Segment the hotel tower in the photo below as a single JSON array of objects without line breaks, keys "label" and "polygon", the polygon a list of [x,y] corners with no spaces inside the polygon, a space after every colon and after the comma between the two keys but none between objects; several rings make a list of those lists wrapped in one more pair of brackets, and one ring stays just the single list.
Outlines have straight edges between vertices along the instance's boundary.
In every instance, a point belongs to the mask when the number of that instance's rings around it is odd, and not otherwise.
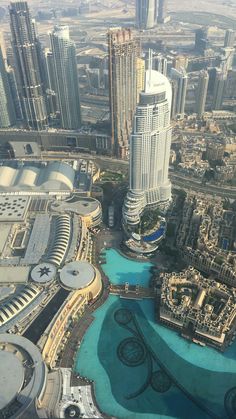
[{"label": "hotel tower", "polygon": [[152,69],[150,64],[150,69],[146,71],[145,78],[145,88],[140,94],[139,102],[136,109],[130,141],[129,178],[129,190],[124,203],[123,210],[123,220],[124,224],[132,226],[139,224],[141,215],[147,207],[154,208],[168,203],[171,198],[171,185],[168,175],[169,161],[171,141],[171,132],[170,117],[172,93],[170,84],[167,78],[162,74]]}]

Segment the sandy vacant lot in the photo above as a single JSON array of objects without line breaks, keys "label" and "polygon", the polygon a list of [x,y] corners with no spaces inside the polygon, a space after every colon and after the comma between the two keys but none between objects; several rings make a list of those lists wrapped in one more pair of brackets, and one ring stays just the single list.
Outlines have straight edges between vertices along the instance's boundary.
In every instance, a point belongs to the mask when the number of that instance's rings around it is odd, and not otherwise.
[{"label": "sandy vacant lot", "polygon": [[[170,12],[179,11],[201,11],[218,13],[230,17],[236,17],[236,0],[172,0],[168,0],[168,8]],[[66,7],[78,7],[80,1],[76,0],[41,0],[40,2],[37,0],[28,0],[28,4],[33,8],[39,8]],[[135,0],[90,0],[90,4],[102,4],[106,7],[112,7],[114,11],[120,9],[127,8],[132,14],[132,9],[134,9]],[[0,6],[6,6],[11,2],[6,0],[0,0]]]}]

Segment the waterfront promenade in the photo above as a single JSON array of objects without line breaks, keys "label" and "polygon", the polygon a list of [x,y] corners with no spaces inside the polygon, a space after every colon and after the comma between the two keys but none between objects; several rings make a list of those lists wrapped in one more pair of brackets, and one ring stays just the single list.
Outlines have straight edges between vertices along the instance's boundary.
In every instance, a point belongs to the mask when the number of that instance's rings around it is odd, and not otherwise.
[{"label": "waterfront promenade", "polygon": [[102,291],[101,296],[85,308],[83,316],[77,321],[72,330],[70,337],[67,342],[63,350],[63,354],[60,363],[60,367],[67,368],[72,368],[73,370],[75,359],[76,353],[85,334],[88,328],[94,319],[93,312],[98,308],[105,302],[108,297],[109,293],[109,282],[106,276],[102,274],[103,278],[103,287]]}]

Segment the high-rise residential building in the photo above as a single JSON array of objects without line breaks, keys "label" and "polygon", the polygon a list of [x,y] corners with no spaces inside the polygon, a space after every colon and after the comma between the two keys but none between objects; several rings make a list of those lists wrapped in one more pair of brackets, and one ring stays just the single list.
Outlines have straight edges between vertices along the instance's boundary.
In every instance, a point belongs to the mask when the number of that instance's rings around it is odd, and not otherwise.
[{"label": "high-rise residential building", "polygon": [[170,18],[167,13],[167,0],[159,0],[158,11],[158,15],[157,19],[159,23],[165,23],[169,21],[170,19]]},{"label": "high-rise residential building", "polygon": [[182,69],[178,70],[172,68],[171,71],[171,79],[176,81],[175,86],[177,82],[177,91],[175,103],[175,108],[172,107],[172,113],[174,119],[177,115],[180,119],[184,117],[186,96],[187,91],[188,77],[185,69],[181,68]]},{"label": "high-rise residential building", "polygon": [[235,33],[232,29],[228,29],[227,31],[226,29],[224,41],[224,45],[225,49],[227,47],[234,47],[235,41]]},{"label": "high-rise residential building", "polygon": [[230,70],[227,75],[227,79],[224,94],[224,98],[229,99],[235,99],[236,97],[236,70]]},{"label": "high-rise residential building", "polygon": [[214,110],[218,110],[222,109],[224,94],[226,86],[227,78],[227,72],[221,69],[217,69],[216,72],[216,76],[214,88],[212,105],[212,109]]},{"label": "high-rise residential building", "polygon": [[221,61],[220,66],[226,70],[224,71],[227,71],[232,70],[233,66],[234,57],[235,53],[235,48],[231,47],[224,47],[226,48],[222,48],[222,50]]},{"label": "high-rise residential building", "polygon": [[168,66],[167,59],[161,54],[157,54],[152,57],[153,67],[153,69],[161,73],[166,76],[167,74],[167,64]]},{"label": "high-rise residential building", "polygon": [[156,24],[157,18],[157,0],[136,0],[136,26],[140,29],[149,29],[153,28]]},{"label": "high-rise residential building", "polygon": [[171,141],[171,127],[170,122],[171,100],[171,87],[170,83],[166,77],[160,73],[150,68],[146,73],[144,90],[140,94],[140,98],[134,118],[133,129],[130,139],[129,174],[129,191],[126,197],[123,208],[123,223],[132,226],[139,224],[141,215],[146,208],[154,208],[168,203],[171,198],[171,184],[168,177],[168,173]]},{"label": "high-rise residential building", "polygon": [[0,128],[5,128],[9,127],[14,124],[15,124],[16,120],[16,117],[14,108],[10,89],[7,72],[6,70],[3,56],[1,46],[0,47]]},{"label": "high-rise residential building", "polygon": [[216,77],[217,67],[208,67],[207,69],[209,77],[208,90],[208,94],[212,96],[213,96],[215,84]]},{"label": "high-rise residential building", "polygon": [[172,91],[172,95],[171,112],[171,119],[175,119],[176,117],[177,98],[178,94],[178,81],[176,80],[170,80]]},{"label": "high-rise residential building", "polygon": [[118,156],[124,158],[128,157],[129,143],[129,138],[132,128],[132,123],[137,101],[137,59],[140,58],[140,43],[134,38],[130,29],[113,28],[108,31],[108,45],[109,67],[109,83],[110,105],[111,136],[112,140],[112,148],[114,153]]},{"label": "high-rise residential building", "polygon": [[44,53],[44,63],[45,77],[44,81],[46,89],[47,105],[47,109],[49,117],[50,123],[52,125],[57,125],[57,123],[60,127],[60,116],[58,99],[56,91],[56,76],[54,68],[54,62],[53,55],[52,51],[48,48],[45,48]]},{"label": "high-rise residential building", "polygon": [[208,160],[215,161],[223,160],[225,149],[225,145],[219,142],[213,141],[209,141],[208,143],[207,141],[206,152],[206,157]]},{"label": "high-rise residential building", "polygon": [[203,27],[196,30],[195,35],[195,48],[196,52],[202,55],[205,55],[206,52],[209,47],[208,33],[208,29]]},{"label": "high-rise residential building", "polygon": [[35,26],[34,22],[31,18],[27,2],[23,1],[16,2],[12,2],[9,6],[11,27],[12,43],[17,73],[17,80],[19,83],[19,89],[24,115],[28,128],[32,129],[41,130],[45,128],[47,124],[47,116],[45,100],[42,84],[40,54],[40,45],[36,35]]},{"label": "high-rise residential building", "polygon": [[4,35],[3,32],[0,31],[0,44],[2,55],[4,62],[6,62],[7,58],[7,51],[5,43]]},{"label": "high-rise residential building", "polygon": [[7,66],[7,73],[9,85],[13,102],[14,109],[16,117],[16,118],[18,121],[22,121],[24,119],[21,101],[20,98],[19,91],[16,79],[15,70],[11,66]]},{"label": "high-rise residential building", "polygon": [[64,129],[70,129],[75,130],[81,128],[81,115],[78,78],[75,43],[70,38],[69,31],[69,27],[64,25],[65,26],[56,26],[50,34],[50,40],[52,53],[53,69],[54,74],[49,74],[52,89],[56,91],[60,114],[61,127]]},{"label": "high-rise residential building", "polygon": [[183,55],[177,55],[173,60],[173,68],[177,70],[181,70],[181,68],[187,69],[188,65],[188,57]]},{"label": "high-rise residential building", "polygon": [[[5,69],[7,73],[8,83],[10,91],[11,99],[12,100],[10,100],[13,105],[13,122],[16,117],[16,120],[21,121],[23,120],[23,115],[22,108],[19,95],[18,87],[17,85],[15,72],[14,68],[10,65],[8,60],[9,56],[8,52],[9,48],[7,49],[6,47],[4,38],[3,33],[0,32],[0,47],[2,51],[2,56],[4,63]],[[12,62],[14,63],[13,57],[12,54],[12,48],[9,50],[11,50]],[[7,89],[8,91],[8,86]]]},{"label": "high-rise residential building", "polygon": [[144,89],[145,69],[145,60],[141,58],[138,57],[136,62],[137,80],[137,104],[139,100],[139,96],[140,92]]},{"label": "high-rise residential building", "polygon": [[49,48],[45,48],[44,51],[44,60],[45,76],[45,80],[46,88],[47,88],[54,91],[56,90],[56,75],[54,69],[54,57],[52,52]]},{"label": "high-rise residential building", "polygon": [[208,86],[209,80],[209,76],[207,71],[206,70],[202,70],[199,75],[199,77],[196,94],[196,112],[200,118],[203,114],[204,114],[207,95]]}]

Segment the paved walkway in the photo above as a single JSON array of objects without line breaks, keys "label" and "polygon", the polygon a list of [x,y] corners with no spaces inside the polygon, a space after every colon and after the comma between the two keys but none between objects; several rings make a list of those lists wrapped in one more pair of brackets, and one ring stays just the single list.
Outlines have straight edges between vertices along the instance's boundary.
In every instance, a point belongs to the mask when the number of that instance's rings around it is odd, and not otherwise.
[{"label": "paved walkway", "polygon": [[153,289],[149,288],[141,287],[139,287],[137,291],[135,286],[130,286],[128,290],[126,292],[125,285],[112,285],[110,289],[110,293],[115,295],[119,295],[121,298],[134,299],[141,300],[139,299],[149,298],[153,298],[155,297]]},{"label": "paved walkway", "polygon": [[83,418],[89,418],[87,419],[96,418],[101,418],[104,416],[100,412],[95,403],[93,397],[93,393],[91,385],[75,386],[71,385],[71,369],[61,368],[60,370],[62,374],[62,379],[63,383],[62,390],[62,395],[61,400],[59,404],[59,417],[64,419],[64,413],[66,408],[71,405],[76,405],[79,409]]},{"label": "paved walkway", "polygon": [[[94,320],[93,312],[105,302],[109,295],[109,281],[100,268],[100,270],[103,284],[102,293],[96,300],[86,307],[83,315],[74,326],[71,332],[71,334],[64,348],[62,357],[60,363],[60,368],[63,369],[70,371],[70,385],[73,396],[72,400],[77,400],[81,404],[85,403],[85,410],[90,412],[90,418],[99,417],[99,410],[96,403],[92,382],[85,378],[75,374],[73,371],[77,351],[84,336],[88,328]],[[121,232],[118,231],[114,239],[113,232],[103,229],[97,236],[93,236],[94,241],[93,262],[97,267],[101,251],[104,247],[104,241],[109,245],[116,247],[120,242]],[[105,413],[101,413],[103,418],[110,418]],[[66,406],[62,400],[61,409],[63,403],[63,410]],[[76,399],[74,393],[76,393],[77,397]],[[86,390],[82,390],[83,387]]]},{"label": "paved walkway", "polygon": [[108,297],[109,293],[109,281],[102,271],[101,272],[103,287],[102,292],[100,296],[96,300],[92,302],[92,304],[87,306],[83,315],[75,325],[71,332],[70,338],[68,340],[63,351],[63,355],[60,362],[60,366],[66,368],[72,368],[73,370],[75,359],[76,353],[85,334],[88,328],[94,319],[93,312],[105,302]]}]

